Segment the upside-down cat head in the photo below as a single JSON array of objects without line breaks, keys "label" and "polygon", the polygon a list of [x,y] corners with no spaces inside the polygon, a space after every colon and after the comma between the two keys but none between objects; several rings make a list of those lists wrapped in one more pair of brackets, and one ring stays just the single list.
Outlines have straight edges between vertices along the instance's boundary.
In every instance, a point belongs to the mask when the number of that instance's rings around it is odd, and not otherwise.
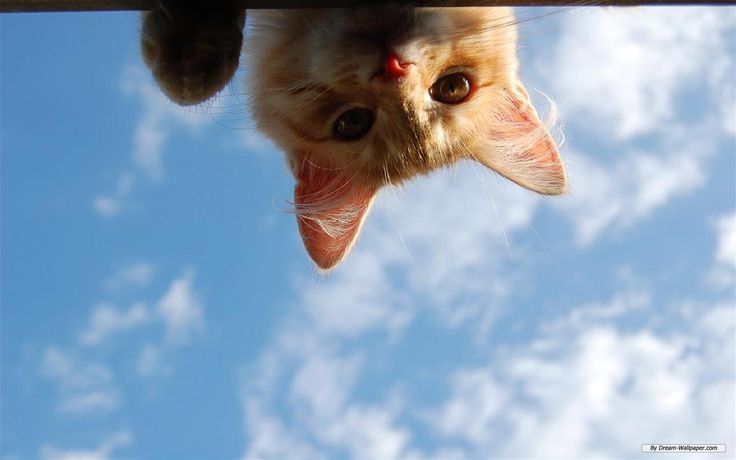
[{"label": "upside-down cat head", "polygon": [[384,185],[395,184],[466,158],[474,159],[524,187],[545,194],[561,194],[566,188],[565,174],[554,141],[538,118],[518,77],[515,21],[509,8],[415,8],[391,5],[356,9],[251,11],[252,27],[245,44],[249,54],[250,94],[257,126],[285,151],[297,181],[294,199],[299,228],[308,253],[321,269],[330,269],[345,257],[358,235],[377,190]]}]

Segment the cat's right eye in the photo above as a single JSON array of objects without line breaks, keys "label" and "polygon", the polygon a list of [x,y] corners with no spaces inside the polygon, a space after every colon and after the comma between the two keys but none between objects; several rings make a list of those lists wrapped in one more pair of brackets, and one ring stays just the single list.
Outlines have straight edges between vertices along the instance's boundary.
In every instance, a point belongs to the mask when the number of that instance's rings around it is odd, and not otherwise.
[{"label": "cat's right eye", "polygon": [[375,117],[371,110],[363,108],[353,108],[343,113],[338,117],[333,126],[334,133],[337,138],[344,141],[353,141],[358,140],[367,134],[370,130],[373,124]]},{"label": "cat's right eye", "polygon": [[471,83],[468,77],[462,73],[452,73],[437,80],[430,89],[430,94],[433,99],[444,104],[458,104],[464,102],[468,97],[471,91]]}]

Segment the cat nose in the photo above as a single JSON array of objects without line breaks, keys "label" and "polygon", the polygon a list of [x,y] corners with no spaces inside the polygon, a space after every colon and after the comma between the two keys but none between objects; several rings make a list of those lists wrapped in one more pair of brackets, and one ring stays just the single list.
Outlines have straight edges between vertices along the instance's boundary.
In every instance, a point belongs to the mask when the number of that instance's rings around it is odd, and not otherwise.
[{"label": "cat nose", "polygon": [[384,59],[383,64],[383,68],[385,75],[391,77],[395,79],[399,79],[403,77],[407,74],[410,63],[404,63],[400,62],[399,58],[393,53],[389,53]]}]

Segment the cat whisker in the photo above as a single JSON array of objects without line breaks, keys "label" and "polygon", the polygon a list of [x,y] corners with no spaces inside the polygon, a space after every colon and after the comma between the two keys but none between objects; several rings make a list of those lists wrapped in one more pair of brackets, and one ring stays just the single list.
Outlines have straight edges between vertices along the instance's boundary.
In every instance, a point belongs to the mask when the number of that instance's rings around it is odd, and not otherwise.
[{"label": "cat whisker", "polygon": [[495,182],[495,177],[488,169],[482,168],[475,162],[471,164],[471,168],[479,179],[482,188],[488,197],[492,207],[494,215],[498,224],[499,230],[509,257],[513,257],[513,253],[506,229],[498,209],[497,203],[495,198],[489,187],[489,182]]}]

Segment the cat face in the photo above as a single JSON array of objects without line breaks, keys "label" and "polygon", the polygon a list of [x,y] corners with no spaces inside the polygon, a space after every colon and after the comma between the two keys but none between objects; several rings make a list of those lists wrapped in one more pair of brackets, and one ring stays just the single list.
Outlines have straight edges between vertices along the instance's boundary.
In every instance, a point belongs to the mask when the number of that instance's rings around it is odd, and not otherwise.
[{"label": "cat face", "polygon": [[296,179],[295,202],[299,226],[308,251],[319,267],[329,269],[343,258],[355,240],[376,191],[384,185],[395,184],[465,158],[475,159],[523,186],[547,194],[561,193],[565,186],[564,172],[552,139],[537,118],[524,89],[517,78],[516,31],[509,8],[414,8],[393,5],[358,9],[252,11],[252,31],[246,42],[250,57],[250,92],[257,125],[285,151]]}]

